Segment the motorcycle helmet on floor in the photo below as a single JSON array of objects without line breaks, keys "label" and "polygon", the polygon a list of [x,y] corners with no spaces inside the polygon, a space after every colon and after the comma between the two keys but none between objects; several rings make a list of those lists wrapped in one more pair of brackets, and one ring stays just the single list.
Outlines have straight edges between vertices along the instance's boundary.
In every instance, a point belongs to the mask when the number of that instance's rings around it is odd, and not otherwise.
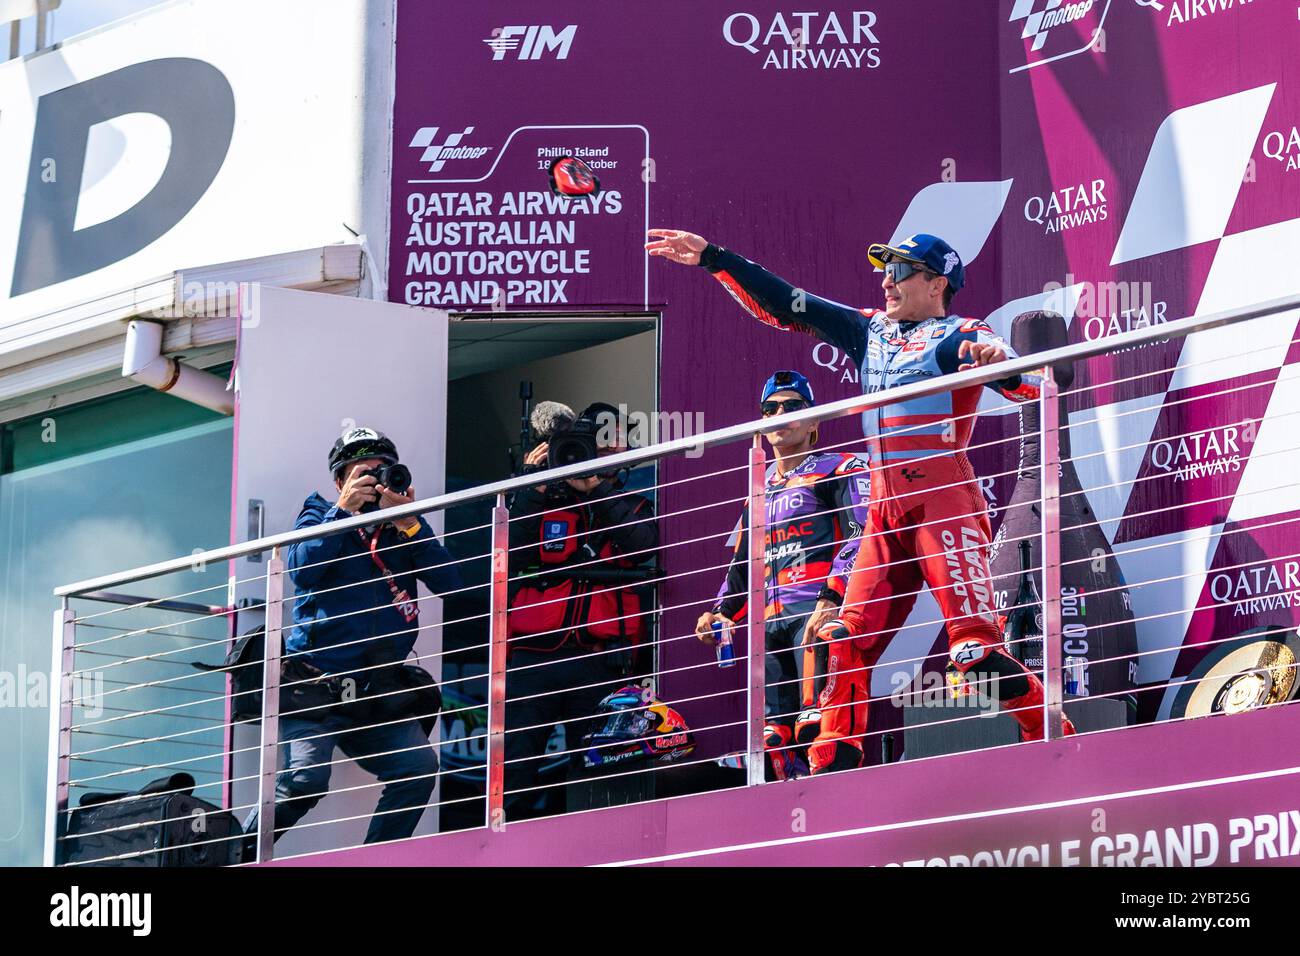
[{"label": "motorcycle helmet on floor", "polygon": [[584,755],[584,766],[594,768],[645,760],[657,762],[672,762],[689,755],[695,748],[694,737],[681,714],[660,700],[652,690],[635,685],[627,685],[606,697],[599,705],[598,716],[605,718],[601,727],[583,738],[589,749]]}]

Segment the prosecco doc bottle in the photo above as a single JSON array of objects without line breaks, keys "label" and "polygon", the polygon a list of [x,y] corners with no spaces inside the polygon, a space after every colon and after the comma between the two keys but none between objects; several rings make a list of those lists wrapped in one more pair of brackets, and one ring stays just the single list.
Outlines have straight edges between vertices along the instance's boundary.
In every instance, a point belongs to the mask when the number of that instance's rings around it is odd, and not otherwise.
[{"label": "prosecco doc bottle", "polygon": [[1041,675],[1044,664],[1043,641],[1043,612],[1042,601],[1031,567],[1031,549],[1029,540],[1020,540],[1019,551],[1021,570],[1019,585],[1007,616],[1004,638],[1009,653],[1032,671]]}]

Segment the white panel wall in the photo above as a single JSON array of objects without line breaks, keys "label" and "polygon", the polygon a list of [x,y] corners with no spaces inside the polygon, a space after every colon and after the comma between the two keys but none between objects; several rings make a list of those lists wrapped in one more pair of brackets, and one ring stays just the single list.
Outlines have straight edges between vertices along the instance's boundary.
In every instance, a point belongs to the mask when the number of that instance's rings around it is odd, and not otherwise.
[{"label": "white panel wall", "polygon": [[[379,277],[384,274],[390,136],[393,0],[187,0],[164,5],[33,56],[0,64],[0,359],[8,352],[43,348],[46,355],[59,350],[59,338],[74,336],[79,343],[94,340],[97,328],[92,321],[69,329],[55,311],[183,269],[317,246],[353,238],[344,226],[369,235]],[[195,60],[213,67],[228,82],[234,96],[234,132],[223,164],[198,201],[175,226],[143,248],[95,271],[10,298],[29,172],[36,119],[41,97],[139,64],[170,58]],[[156,115],[136,113],[92,127],[77,204],[78,230],[151,191],[176,141]]]},{"label": "white panel wall", "polygon": [[[232,541],[247,541],[248,499],[260,499],[266,503],[266,535],[291,530],[305,498],[314,490],[333,501],[336,497],[327,465],[328,452],[347,420],[375,427],[392,438],[412,473],[419,497],[431,497],[444,491],[447,376],[447,323],[445,315],[394,304],[289,290],[264,289],[259,315],[241,330],[238,361],[238,398]],[[381,788],[371,788],[327,797],[277,844],[278,855],[360,844]],[[334,766],[331,789],[374,783],[375,779],[348,762]],[[417,654],[436,654],[440,649],[440,630],[422,630],[416,645]],[[264,576],[266,563],[242,559],[232,569],[239,580]],[[234,740],[236,749],[258,746],[258,729],[241,727]],[[422,628],[440,619],[438,601],[425,600],[420,603]],[[235,806],[257,802],[253,781],[235,786]],[[256,774],[255,751],[236,760],[235,777]],[[237,597],[261,598],[265,584],[255,581],[237,586]],[[419,833],[436,832],[437,810],[425,813]],[[347,823],[307,828],[301,824],[358,815]],[[240,619],[241,632],[261,623],[261,615],[243,614]],[[438,657],[421,663],[439,678]]]}]

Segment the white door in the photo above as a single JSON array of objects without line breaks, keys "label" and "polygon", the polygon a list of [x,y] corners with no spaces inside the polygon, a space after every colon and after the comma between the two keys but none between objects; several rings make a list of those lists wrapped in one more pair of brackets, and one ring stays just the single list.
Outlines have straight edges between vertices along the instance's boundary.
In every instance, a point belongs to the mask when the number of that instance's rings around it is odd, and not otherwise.
[{"label": "white door", "polygon": [[[421,498],[444,492],[447,379],[447,322],[445,313],[335,295],[265,288],[251,316],[242,323],[238,348],[232,543],[291,530],[306,497],[315,490],[332,502],[337,497],[327,464],[329,449],[342,430],[355,424],[373,427],[392,438],[413,475],[413,486]],[[361,844],[381,786],[338,792],[378,781],[335,751],[330,793],[276,844],[277,856]],[[256,804],[258,726],[235,728],[233,806]],[[262,599],[267,554],[232,562],[236,599]],[[416,654],[436,655],[441,649],[440,616],[438,602],[423,600]],[[418,833],[436,832],[438,813],[433,806],[423,816]],[[238,628],[242,633],[264,621],[260,613],[242,612]],[[425,657],[420,664],[440,679],[439,657]],[[435,532],[441,532],[441,515],[430,515]],[[309,823],[354,818],[316,827]],[[241,821],[250,811],[238,810]]]}]

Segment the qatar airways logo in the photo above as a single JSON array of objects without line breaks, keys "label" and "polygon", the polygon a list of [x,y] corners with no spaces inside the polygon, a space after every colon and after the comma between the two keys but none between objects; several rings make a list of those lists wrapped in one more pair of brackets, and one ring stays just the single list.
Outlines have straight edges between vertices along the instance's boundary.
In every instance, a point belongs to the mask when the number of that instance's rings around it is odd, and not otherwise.
[{"label": "qatar airways logo", "polygon": [[1300,561],[1288,560],[1221,572],[1210,577],[1209,585],[1210,596],[1215,603],[1221,605],[1234,604],[1233,616],[1240,616],[1291,608],[1300,604]]},{"label": "qatar airways logo", "polygon": [[746,12],[733,13],[724,20],[722,26],[723,38],[729,45],[763,57],[761,69],[792,70],[827,69],[874,69],[880,66],[880,41],[875,31],[877,16],[872,10],[856,10],[842,16],[834,12],[795,12],[758,15]]},{"label": "qatar airways logo", "polygon": [[1263,138],[1263,152],[1266,157],[1282,165],[1286,171],[1300,171],[1300,128],[1293,126],[1288,133],[1282,130],[1276,130],[1269,133]]},{"label": "qatar airways logo", "polygon": [[[1029,42],[1025,53],[1038,55],[1025,64],[1012,68],[1009,72],[1013,73],[1081,53],[1093,48],[1102,34],[1102,25],[1113,0],[1015,0],[1008,23],[1021,26],[1021,39]],[[1081,25],[1086,30],[1090,24],[1092,28],[1086,42],[1081,43]]]},{"label": "qatar airways logo", "polygon": [[1200,432],[1154,443],[1151,447],[1150,459],[1153,466],[1178,481],[1221,475],[1240,471],[1243,466],[1242,457],[1246,452],[1241,445],[1253,442],[1256,428],[1252,423],[1242,428],[1230,426]]},{"label": "qatar airways logo", "polygon": [[[1170,6],[1166,27],[1189,22],[1205,17],[1232,10],[1239,10],[1252,4],[1255,0],[1165,0]],[[1142,5],[1149,5],[1161,10],[1160,4],[1147,3]]]},{"label": "qatar airways logo", "polygon": [[1105,192],[1106,184],[1104,179],[1096,179],[1088,183],[1084,182],[1057,190],[1045,196],[1032,196],[1026,202],[1024,208],[1025,219],[1043,226],[1045,234],[1050,235],[1081,226],[1105,221],[1108,217],[1108,208]]}]

